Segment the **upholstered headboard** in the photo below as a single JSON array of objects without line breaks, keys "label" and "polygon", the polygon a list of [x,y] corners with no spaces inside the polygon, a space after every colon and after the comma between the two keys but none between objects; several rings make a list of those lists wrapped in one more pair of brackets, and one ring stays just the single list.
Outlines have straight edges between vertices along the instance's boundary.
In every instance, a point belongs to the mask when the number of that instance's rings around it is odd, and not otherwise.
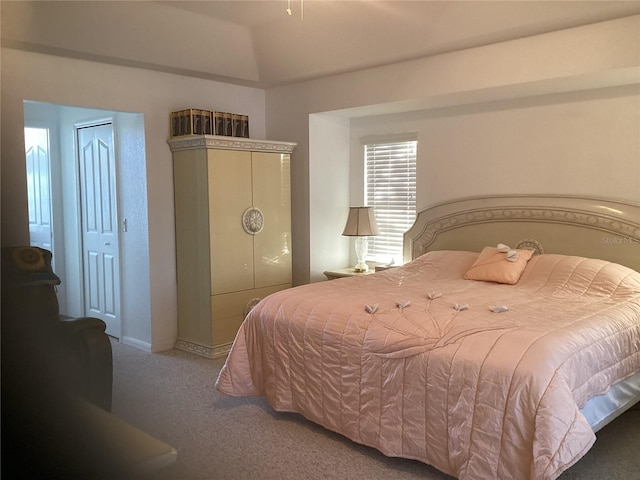
[{"label": "upholstered headboard", "polygon": [[456,250],[481,251],[483,247],[503,243],[513,248],[535,248],[541,253],[555,253],[597,258],[619,263],[640,271],[640,204],[625,201],[600,198],[552,195],[506,195],[498,196],[465,198],[436,205],[419,212],[413,227],[404,234],[404,260],[409,261],[431,250]]}]

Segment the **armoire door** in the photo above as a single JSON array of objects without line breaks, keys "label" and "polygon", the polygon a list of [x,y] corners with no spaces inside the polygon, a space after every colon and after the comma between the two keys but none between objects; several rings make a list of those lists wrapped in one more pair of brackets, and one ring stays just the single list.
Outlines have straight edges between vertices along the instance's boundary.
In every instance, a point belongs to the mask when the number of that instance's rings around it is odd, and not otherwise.
[{"label": "armoire door", "polygon": [[210,234],[211,290],[212,295],[250,289],[254,288],[253,236],[246,233],[242,225],[243,212],[252,205],[251,152],[226,150],[209,150],[208,158]]},{"label": "armoire door", "polygon": [[254,237],[255,277],[255,287],[260,288],[275,285],[291,284],[291,250],[290,246],[291,234],[290,177],[290,154],[256,152],[252,153],[253,205],[263,213],[263,230]]}]

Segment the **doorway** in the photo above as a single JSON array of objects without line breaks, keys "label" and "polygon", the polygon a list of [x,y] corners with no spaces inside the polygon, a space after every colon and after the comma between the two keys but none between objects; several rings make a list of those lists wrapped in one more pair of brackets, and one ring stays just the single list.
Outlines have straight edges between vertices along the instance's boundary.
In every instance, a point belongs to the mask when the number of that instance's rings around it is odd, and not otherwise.
[{"label": "doorway", "polygon": [[[114,279],[119,280],[119,286],[112,289],[119,297],[106,299],[117,313],[116,330],[110,329],[108,333],[123,342],[145,350],[151,350],[151,317],[149,255],[149,233],[145,133],[144,115],[140,113],[96,109],[24,100],[24,127],[48,128],[49,132],[52,250],[54,254],[55,271],[62,281],[57,290],[61,313],[73,317],[95,314],[87,310],[83,259],[85,254],[81,220],[82,199],[80,184],[79,146],[76,129],[106,124],[112,124],[112,138],[113,168],[108,178],[114,180],[115,192],[112,196],[116,201],[117,208],[111,212],[113,224],[111,228],[117,236],[117,258],[105,260],[115,262],[113,268],[109,267]],[[105,275],[96,269],[100,276]]]},{"label": "doorway", "polygon": [[122,331],[120,310],[121,298],[119,223],[117,204],[117,158],[114,143],[114,126],[112,117],[105,121],[104,111],[99,114],[103,120],[91,122],[74,121],[85,116],[85,109],[59,108],[46,104],[25,104],[25,150],[30,244],[50,250],[53,254],[53,270],[63,280],[57,291],[61,314],[72,317],[89,316],[102,319],[107,324],[106,331],[110,336],[120,339]]}]

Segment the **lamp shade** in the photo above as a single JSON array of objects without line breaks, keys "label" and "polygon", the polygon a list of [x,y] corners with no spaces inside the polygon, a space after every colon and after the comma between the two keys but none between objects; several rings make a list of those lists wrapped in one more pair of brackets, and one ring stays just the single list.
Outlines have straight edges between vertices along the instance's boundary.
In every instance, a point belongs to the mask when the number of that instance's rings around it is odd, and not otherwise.
[{"label": "lamp shade", "polygon": [[342,235],[347,236],[369,236],[378,235],[379,233],[372,207],[350,207],[348,218]]}]

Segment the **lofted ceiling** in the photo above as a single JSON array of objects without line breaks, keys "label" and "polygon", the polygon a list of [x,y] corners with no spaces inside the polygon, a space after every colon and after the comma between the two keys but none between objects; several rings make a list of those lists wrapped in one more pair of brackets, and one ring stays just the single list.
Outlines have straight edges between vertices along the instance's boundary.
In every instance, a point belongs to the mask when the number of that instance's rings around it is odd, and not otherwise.
[{"label": "lofted ceiling", "polygon": [[7,1],[1,2],[2,46],[144,68],[264,88],[296,82],[504,41],[640,13],[640,1],[556,1],[552,0],[468,1],[337,0],[119,1]]}]

